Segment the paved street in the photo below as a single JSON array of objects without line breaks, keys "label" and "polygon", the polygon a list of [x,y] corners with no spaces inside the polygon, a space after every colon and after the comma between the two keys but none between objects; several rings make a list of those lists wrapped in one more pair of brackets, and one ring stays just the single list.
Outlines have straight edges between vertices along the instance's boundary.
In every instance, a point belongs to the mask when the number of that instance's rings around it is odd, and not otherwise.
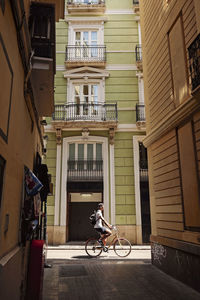
[{"label": "paved street", "polygon": [[161,300],[200,300],[200,294],[188,287],[163,273],[151,265],[150,256],[150,246],[134,246],[131,255],[125,259],[119,259],[112,250],[107,254],[103,254],[98,258],[90,258],[86,255],[83,245],[76,246],[70,245],[69,246],[49,247],[47,253],[47,262],[52,264],[52,268],[45,268],[44,277],[43,296],[43,300],[103,300],[108,300],[113,299],[117,300],[128,299],[141,300],[145,299],[152,300],[156,299]]}]

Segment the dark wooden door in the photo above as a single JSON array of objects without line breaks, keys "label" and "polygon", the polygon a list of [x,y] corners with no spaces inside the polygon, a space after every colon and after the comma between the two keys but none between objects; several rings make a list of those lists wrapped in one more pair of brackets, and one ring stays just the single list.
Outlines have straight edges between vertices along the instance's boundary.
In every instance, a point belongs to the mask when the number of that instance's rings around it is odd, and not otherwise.
[{"label": "dark wooden door", "polygon": [[98,235],[91,224],[90,225],[89,218],[91,214],[92,214],[94,210],[98,210],[97,209],[98,202],[72,202],[70,203],[69,204],[69,241],[86,241],[89,237],[94,236],[98,236]]}]

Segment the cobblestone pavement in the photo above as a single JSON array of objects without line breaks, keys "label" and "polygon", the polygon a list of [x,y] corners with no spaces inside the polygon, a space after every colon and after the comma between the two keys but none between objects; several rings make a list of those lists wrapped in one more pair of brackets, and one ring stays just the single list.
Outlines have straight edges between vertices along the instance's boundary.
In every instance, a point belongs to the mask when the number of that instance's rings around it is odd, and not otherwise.
[{"label": "cobblestone pavement", "polygon": [[[52,257],[46,261],[52,265],[52,268],[45,268],[44,274],[43,295],[43,300],[127,300],[131,299],[138,300],[198,300],[200,299],[200,294],[152,266],[149,257],[150,250],[146,249],[134,249],[135,254],[135,258],[119,259],[112,254],[100,256],[100,258],[88,258],[81,247],[77,248],[58,249],[54,248],[48,251],[48,257]],[[60,258],[64,255],[63,259]]]}]

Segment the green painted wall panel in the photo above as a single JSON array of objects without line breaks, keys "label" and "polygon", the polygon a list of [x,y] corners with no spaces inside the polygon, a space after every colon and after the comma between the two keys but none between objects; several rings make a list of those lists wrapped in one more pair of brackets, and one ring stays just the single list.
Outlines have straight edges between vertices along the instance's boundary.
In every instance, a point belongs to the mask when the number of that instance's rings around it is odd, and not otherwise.
[{"label": "green painted wall panel", "polygon": [[106,0],[106,8],[110,10],[113,9],[123,9],[132,8],[133,6],[133,1],[131,0],[122,0],[124,1],[118,0]]},{"label": "green painted wall panel", "polygon": [[136,216],[134,215],[128,215],[127,218],[127,225],[137,224],[136,223]]},{"label": "green painted wall panel", "polygon": [[56,61],[57,65],[64,65],[65,59],[65,53],[56,53]]},{"label": "green painted wall panel", "polygon": [[116,210],[117,215],[130,215],[135,214],[135,206],[133,205],[117,205]]},{"label": "green painted wall panel", "polygon": [[49,226],[53,226],[54,224],[54,216],[52,215],[48,215],[47,220],[47,225]]},{"label": "green painted wall panel", "polygon": [[134,175],[134,171],[133,168],[127,167],[116,167],[115,169],[115,173],[116,177],[118,175],[132,175],[132,176]]},{"label": "green painted wall panel", "polygon": [[113,78],[115,77],[111,77],[107,79],[106,80],[106,86],[116,85],[120,85],[122,89],[123,88],[124,90],[124,85],[126,89],[127,85],[130,85],[134,91],[138,91],[138,82],[137,77],[121,77]]},{"label": "green painted wall panel", "polygon": [[120,111],[118,115],[118,119],[119,123],[132,124],[134,120],[134,124],[136,121],[136,113],[135,111],[131,111],[127,110],[129,111]]},{"label": "green painted wall panel", "polygon": [[127,218],[125,217],[127,216],[124,216],[116,215],[116,225],[126,225]]},{"label": "green painted wall panel", "polygon": [[[124,85],[119,85],[119,84],[115,86],[114,87],[114,92],[117,93],[123,92],[124,94],[124,92],[129,93],[129,92],[132,93],[136,91],[137,91],[136,87],[137,86],[133,85],[127,83],[124,87]],[[108,93],[113,91],[113,86],[111,85],[106,85],[106,94],[108,91]]]},{"label": "green painted wall panel", "polygon": [[126,196],[124,195],[116,195],[115,200],[117,205],[120,204],[122,205],[123,203],[123,205],[126,204]]},{"label": "green painted wall panel", "polygon": [[128,204],[135,204],[135,195],[125,195],[125,203]]},{"label": "green painted wall panel", "polygon": [[136,63],[135,59],[135,55],[134,55],[131,53],[107,53],[107,63],[110,64],[119,64],[119,62],[122,64],[134,64]]},{"label": "green painted wall panel", "polygon": [[55,212],[54,207],[55,206],[48,205],[47,208],[47,212],[48,216],[52,216],[50,215],[54,216],[54,210]]},{"label": "green painted wall panel", "polygon": [[104,26],[105,30],[109,29],[113,29],[117,30],[120,29],[124,29],[124,28],[132,30],[134,29],[135,31],[135,35],[138,36],[138,26],[136,21],[132,20],[125,20],[122,22],[121,22],[117,20],[109,20],[109,22],[106,22]]}]

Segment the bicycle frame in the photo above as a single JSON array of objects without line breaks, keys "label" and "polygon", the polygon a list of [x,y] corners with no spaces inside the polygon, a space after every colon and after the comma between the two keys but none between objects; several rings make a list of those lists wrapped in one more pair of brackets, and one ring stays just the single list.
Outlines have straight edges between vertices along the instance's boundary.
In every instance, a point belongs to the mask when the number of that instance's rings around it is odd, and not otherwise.
[{"label": "bicycle frame", "polygon": [[111,240],[113,241],[109,241],[108,244],[104,245],[109,249],[112,245],[113,246],[116,240],[118,240],[121,246],[119,235],[118,228],[113,229],[115,230],[115,233],[111,232],[113,233],[109,236],[109,238],[113,236],[115,237]]}]

